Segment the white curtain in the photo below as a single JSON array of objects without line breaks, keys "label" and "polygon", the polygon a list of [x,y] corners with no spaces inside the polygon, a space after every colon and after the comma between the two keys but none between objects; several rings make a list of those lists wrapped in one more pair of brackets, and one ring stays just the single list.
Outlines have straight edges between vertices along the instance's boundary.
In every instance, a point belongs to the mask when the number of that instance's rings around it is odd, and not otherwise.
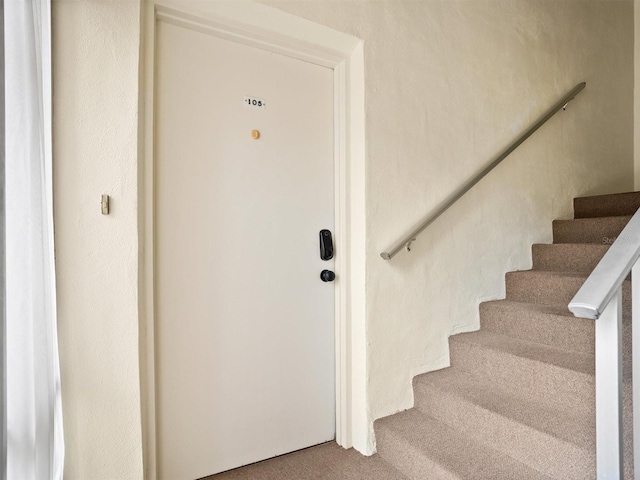
[{"label": "white curtain", "polygon": [[51,21],[50,0],[4,0],[5,93],[6,269],[6,336],[7,480],[62,479],[64,453],[56,319],[52,192],[51,45]]}]

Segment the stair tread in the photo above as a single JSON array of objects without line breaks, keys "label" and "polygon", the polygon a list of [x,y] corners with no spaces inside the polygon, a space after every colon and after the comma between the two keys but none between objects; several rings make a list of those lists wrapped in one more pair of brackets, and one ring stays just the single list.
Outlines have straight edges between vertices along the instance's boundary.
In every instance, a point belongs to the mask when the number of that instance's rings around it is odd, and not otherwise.
[{"label": "stair tread", "polygon": [[574,316],[564,305],[556,305],[540,304],[524,302],[514,301],[506,299],[487,301],[482,304],[488,306],[495,308],[507,309],[514,313],[523,312],[534,312],[548,315],[552,315],[570,318],[580,318]]},{"label": "stair tread", "polygon": [[574,272],[565,272],[547,271],[535,270],[531,269],[529,270],[519,270],[508,272],[507,271],[507,275],[518,275],[541,276],[549,277],[566,278],[579,278],[586,279],[589,275],[588,273]]},{"label": "stair tread", "polygon": [[[575,249],[581,251],[599,251],[606,252],[610,246],[610,245],[588,243],[534,243],[533,247],[545,248],[557,250],[570,249]],[[571,220],[566,221],[576,221],[576,219]]]},{"label": "stair tread", "polygon": [[565,369],[588,375],[595,375],[595,355],[580,352],[570,351],[556,347],[528,341],[486,331],[477,331],[475,332],[459,334],[451,337],[449,342],[458,342],[477,345],[483,348],[500,351],[514,356],[521,357],[537,362],[550,364]]},{"label": "stair tread", "polygon": [[595,448],[595,417],[573,414],[558,408],[552,403],[542,403],[534,400],[522,394],[516,390],[510,390],[492,382],[477,378],[472,374],[451,367],[440,371],[418,376],[413,382],[418,391],[422,388],[435,388],[447,395],[454,395],[463,399],[467,402],[496,413],[502,416],[571,444],[590,452]]},{"label": "stair tread", "polygon": [[[486,446],[474,439],[461,433],[439,421],[414,409],[413,409],[376,421],[376,427],[387,430],[404,439],[422,456],[427,458],[453,474],[452,478],[469,480],[508,479],[524,478],[534,480],[546,480],[550,478],[503,453]],[[422,478],[426,479],[437,478],[432,473],[433,468],[429,463],[422,463],[418,466],[413,466],[415,472],[419,472],[420,477],[411,474],[411,478]],[[403,457],[397,461],[407,462],[412,460],[405,448]],[[401,471],[412,468],[410,464],[396,467]],[[380,452],[384,459],[384,449]]]}]

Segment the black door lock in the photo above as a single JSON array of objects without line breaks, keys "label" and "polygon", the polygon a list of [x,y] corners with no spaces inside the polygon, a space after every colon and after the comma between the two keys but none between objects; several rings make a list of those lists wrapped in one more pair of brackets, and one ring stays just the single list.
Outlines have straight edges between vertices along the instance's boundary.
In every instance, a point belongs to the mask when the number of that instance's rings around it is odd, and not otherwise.
[{"label": "black door lock", "polygon": [[324,229],[319,232],[320,248],[320,258],[325,261],[332,259],[334,255],[334,251],[331,232],[328,230]]},{"label": "black door lock", "polygon": [[336,276],[334,272],[329,270],[323,270],[320,275],[321,280],[324,282],[331,282],[335,280]]}]

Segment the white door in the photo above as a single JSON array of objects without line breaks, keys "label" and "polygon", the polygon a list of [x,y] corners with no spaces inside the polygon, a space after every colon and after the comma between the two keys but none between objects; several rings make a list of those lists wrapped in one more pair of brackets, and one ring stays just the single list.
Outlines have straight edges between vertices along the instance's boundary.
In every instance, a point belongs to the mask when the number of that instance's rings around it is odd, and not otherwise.
[{"label": "white door", "polygon": [[161,21],[157,28],[154,184],[157,411],[158,472],[161,479],[195,479],[334,439],[335,433],[334,283],[320,280],[322,270],[333,271],[334,261],[320,259],[319,231],[334,231],[333,70]]}]

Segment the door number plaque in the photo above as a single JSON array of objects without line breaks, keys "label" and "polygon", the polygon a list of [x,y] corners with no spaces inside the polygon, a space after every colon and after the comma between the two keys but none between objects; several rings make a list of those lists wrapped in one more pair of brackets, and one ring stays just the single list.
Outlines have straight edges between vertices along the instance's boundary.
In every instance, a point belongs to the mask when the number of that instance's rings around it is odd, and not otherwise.
[{"label": "door number plaque", "polygon": [[266,109],[266,102],[264,99],[260,99],[255,97],[248,96],[244,96],[244,104],[248,106],[253,108]]}]

